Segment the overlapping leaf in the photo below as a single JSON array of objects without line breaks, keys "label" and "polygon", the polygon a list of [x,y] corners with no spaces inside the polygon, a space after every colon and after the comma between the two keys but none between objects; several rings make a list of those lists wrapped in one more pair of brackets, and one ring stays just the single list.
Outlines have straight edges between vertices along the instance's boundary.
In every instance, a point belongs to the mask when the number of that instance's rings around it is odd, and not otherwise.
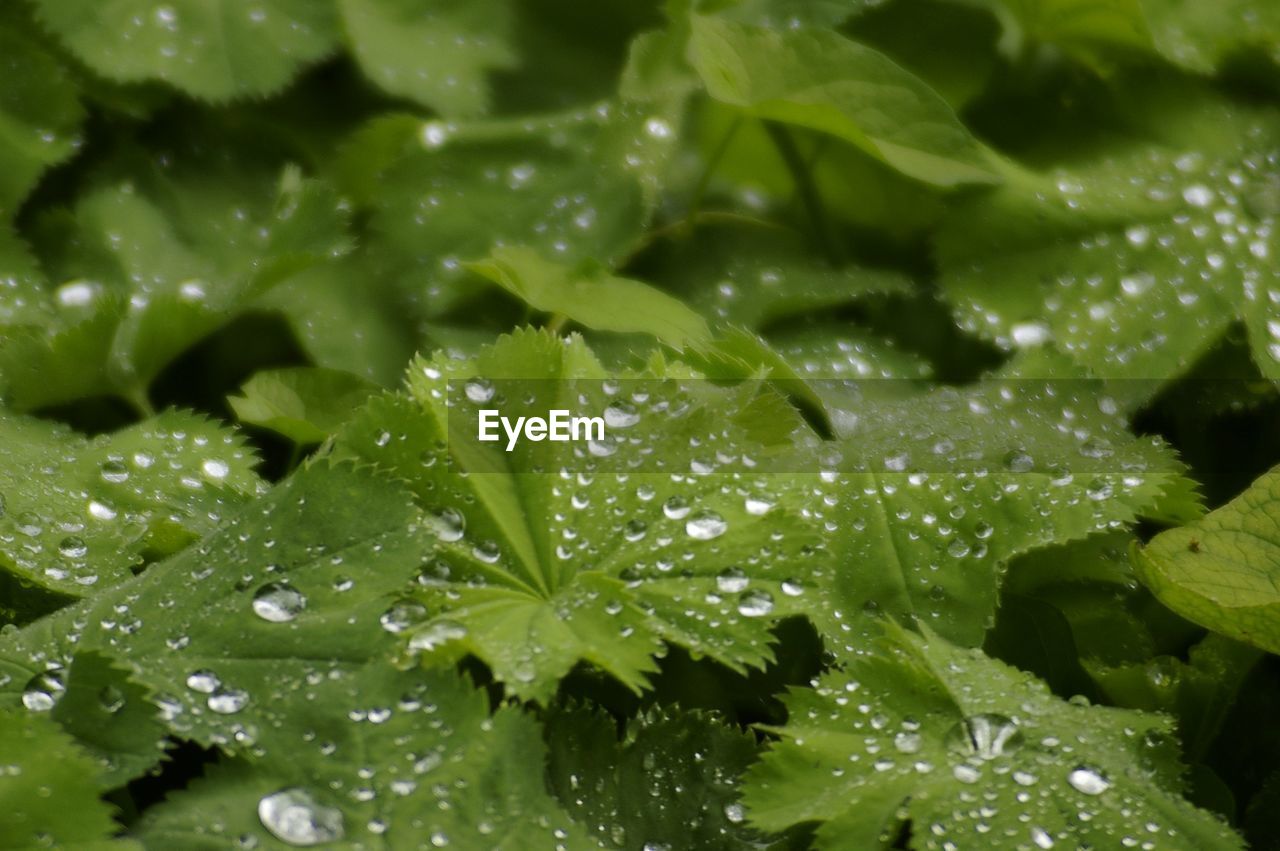
[{"label": "overlapping leaf", "polygon": [[452,673],[399,673],[382,663],[317,679],[281,699],[256,732],[253,758],[222,763],[206,776],[149,813],[137,834],[150,847],[225,849],[238,847],[281,848],[315,845],[344,848],[379,847],[409,851],[431,847],[556,849],[597,847],[558,807],[542,781],[545,749],[534,720],[515,708],[502,708],[490,717],[486,696]]},{"label": "overlapping leaf", "polygon": [[[816,541],[790,505],[753,466],[770,446],[753,438],[752,427],[785,442],[788,418],[783,411],[749,408],[735,415],[745,397],[694,381],[675,386],[660,373],[618,378],[603,370],[583,343],[528,331],[508,336],[473,360],[421,360],[409,370],[409,393],[377,399],[340,435],[338,447],[406,479],[435,521],[437,557],[422,571],[421,622],[409,636],[409,646],[433,662],[474,652],[515,695],[545,700],[575,663],[592,662],[635,690],[644,685],[665,640],[740,669],[770,659],[768,627],[789,595],[801,588],[815,558],[805,550]],[[528,393],[547,409],[593,410],[611,423],[612,434],[585,451],[581,444],[525,441],[511,450],[474,441],[474,412],[499,393],[512,405]]]},{"label": "overlapping leaf", "polygon": [[1197,89],[1159,87],[1138,89],[1129,103],[1140,138],[1100,159],[1043,174],[1019,173],[1004,188],[960,206],[938,239],[944,289],[966,327],[1008,348],[1035,346],[1050,341],[1099,376],[1169,380],[1187,370],[1236,320],[1246,324],[1256,362],[1266,376],[1280,376],[1280,285],[1272,268],[1277,200],[1273,163],[1280,126],[1275,111],[1236,104]]},{"label": "overlapping leaf", "polygon": [[273,194],[270,173],[223,171],[189,163],[185,169],[145,168],[137,176],[110,184],[84,195],[73,212],[48,216],[37,240],[50,280],[47,284],[13,248],[3,258],[17,267],[13,286],[2,292],[4,332],[0,340],[0,382],[6,387],[10,404],[23,410],[116,393],[145,408],[148,384],[175,356],[246,308],[264,291],[302,268],[344,252],[348,246],[343,202],[324,186],[288,169]]},{"label": "overlapping leaf", "polygon": [[[239,435],[196,415],[169,412],[108,436],[87,439],[46,421],[0,412],[0,565],[23,583],[75,598],[127,580],[146,558],[164,557],[205,533],[255,496],[260,482],[252,471],[256,458]],[[20,605],[19,599],[4,604]]]},{"label": "overlapping leaf", "polygon": [[100,799],[95,779],[95,766],[55,724],[44,718],[20,711],[0,713],[0,755],[4,768],[0,775],[0,847],[14,850],[43,847],[112,851],[139,848],[134,842],[112,840],[117,828],[110,807]]},{"label": "overlapping leaf", "polygon": [[147,0],[36,0],[37,16],[84,62],[104,77],[126,82],[160,80],[196,97],[215,100],[270,94],[282,88],[306,65],[331,52],[337,42],[337,14],[333,3],[308,0],[172,0],[158,4]]},{"label": "overlapping leaf", "polygon": [[[823,449],[824,476],[815,490],[814,516],[824,524],[837,567],[827,579],[837,613],[831,629],[847,628],[867,606],[909,620],[917,619],[950,640],[977,645],[991,621],[1004,564],[1017,553],[1128,524],[1144,513],[1193,511],[1180,465],[1160,442],[1133,437],[1103,398],[1084,384],[992,379],[972,390],[943,389],[898,400],[868,400],[843,416],[843,439]],[[990,433],[993,421],[1001,424],[998,439]]]},{"label": "overlapping leaf", "polygon": [[954,648],[932,634],[925,638],[891,627],[886,640],[873,654],[847,656],[847,668],[827,674],[814,690],[793,690],[787,699],[790,721],[776,731],[783,737],[747,775],[744,796],[750,821],[768,830],[818,820],[817,848],[893,848],[905,827],[910,848],[970,847],[1050,848],[1059,846],[1136,847],[1146,842],[1170,849],[1239,848],[1244,846],[1219,819],[1184,802],[1170,722],[1157,715],[1066,702],[1052,695],[1043,683],[975,652]]},{"label": "overlapping leaf", "polygon": [[1273,470],[1264,475],[1235,500],[1192,524],[1163,533],[1135,552],[1135,565],[1143,582],[1169,607],[1180,614],[1211,629],[1273,652],[1280,651],[1280,601],[1277,597],[1277,578],[1280,574],[1280,525],[1276,509],[1280,502],[1280,472]]}]

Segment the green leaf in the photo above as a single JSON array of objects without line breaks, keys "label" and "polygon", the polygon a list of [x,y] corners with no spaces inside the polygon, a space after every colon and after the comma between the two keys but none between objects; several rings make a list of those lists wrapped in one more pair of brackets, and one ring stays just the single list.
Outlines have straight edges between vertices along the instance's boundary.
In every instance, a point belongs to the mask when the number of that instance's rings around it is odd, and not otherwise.
[{"label": "green leaf", "polygon": [[640,281],[610,275],[601,267],[571,269],[546,260],[535,251],[519,247],[497,248],[488,259],[468,264],[470,270],[497,284],[537,310],[561,315],[588,328],[610,332],[648,334],[677,349],[708,342],[710,333],[705,320],[682,302]]},{"label": "green leaf", "polygon": [[319,443],[332,434],[377,390],[375,386],[357,376],[338,370],[300,367],[259,372],[242,387],[240,396],[229,397],[228,402],[240,421],[275,431],[298,445]]},{"label": "green leaf", "polygon": [[265,849],[336,843],[336,847],[355,848],[370,842],[389,849],[418,849],[431,847],[560,849],[596,847],[547,794],[543,777],[545,749],[533,718],[508,706],[489,716],[487,697],[452,672],[398,672],[384,665],[372,665],[329,677],[285,696],[273,707],[278,714],[257,731],[253,759],[225,762],[145,816],[137,835],[151,847],[222,849],[248,844]]},{"label": "green leaf", "polygon": [[191,413],[169,412],[110,435],[88,440],[50,422],[0,412],[0,566],[27,584],[76,598],[122,582],[148,558],[164,557],[208,531],[226,514],[242,506],[260,485],[252,469],[257,459],[239,435]]},{"label": "green leaf", "polygon": [[1280,532],[1276,527],[1276,513],[1280,506],[1280,469],[1273,469],[1259,478],[1242,495],[1190,525],[1160,533],[1146,546],[1135,549],[1134,562],[1139,577],[1165,605],[1184,617],[1214,631],[1272,652],[1280,652],[1280,601],[1275,580],[1280,573]]},{"label": "green leaf", "polygon": [[419,274],[435,288],[461,274],[460,261],[480,260],[499,245],[525,245],[549,257],[571,263],[589,259],[611,264],[622,259],[637,244],[653,210],[676,135],[675,119],[642,103],[604,103],[593,109],[527,119],[452,123],[401,116],[382,117],[358,133],[348,145],[342,162],[348,190],[373,208],[371,226],[388,247],[407,258],[427,258],[430,262]]},{"label": "green leaf", "polygon": [[[636,692],[644,687],[665,640],[741,671],[772,659],[769,625],[787,610],[783,582],[803,583],[817,556],[807,551],[817,538],[786,498],[750,466],[778,450],[754,438],[752,430],[787,429],[773,407],[753,411],[748,405],[758,386],[724,391],[699,381],[673,381],[689,374],[672,368],[621,376],[606,372],[580,340],[521,330],[465,361],[441,356],[411,366],[408,393],[377,398],[340,435],[337,447],[406,480],[433,519],[436,558],[423,571],[420,597],[430,618],[412,630],[409,649],[431,663],[476,654],[513,694],[546,702],[565,673],[581,661],[596,665]],[[608,413],[619,426],[589,453],[573,443],[523,442],[511,450],[473,440],[476,408],[501,392],[504,416],[540,413],[556,408]]]},{"label": "green leaf", "polygon": [[755,760],[757,747],[753,735],[729,728],[702,713],[668,712],[656,709],[629,722],[619,742],[616,721],[605,713],[583,708],[552,711],[546,723],[549,784],[577,823],[590,828],[607,848],[662,847],[673,849],[736,849],[759,846],[762,836],[745,825],[744,809],[737,801],[739,775]]},{"label": "green leaf", "polygon": [[1144,11],[1150,0],[1105,0],[1099,3],[1092,0],[982,0],[982,5],[989,6],[1009,19],[1016,30],[1015,36],[1024,47],[1039,44],[1052,45],[1099,69],[1110,70],[1118,59],[1135,59],[1153,51],[1153,44]]},{"label": "green leaf", "polygon": [[491,70],[512,67],[517,59],[509,43],[512,26],[512,4],[506,0],[446,0],[338,0],[349,46],[365,74],[388,93],[413,100],[448,117],[469,117],[486,112],[490,97],[486,76]]},{"label": "green leaf", "polygon": [[4,297],[19,305],[0,342],[0,371],[7,382],[11,405],[25,410],[97,395],[117,394],[146,409],[146,391],[153,378],[184,350],[250,307],[257,296],[296,272],[347,250],[345,203],[322,184],[302,178],[297,169],[286,169],[274,192],[268,174],[201,168],[190,162],[175,174],[145,166],[131,178],[90,192],[79,201],[74,212],[51,215],[43,222],[39,245],[56,288],[26,286]]},{"label": "green leaf", "polygon": [[1008,349],[1033,347],[1049,341],[1101,378],[1150,379],[1150,390],[1183,373],[1219,339],[1233,321],[1245,322],[1256,361],[1265,376],[1280,377],[1280,326],[1277,322],[1280,285],[1272,268],[1277,189],[1268,165],[1280,128],[1275,111],[1236,104],[1195,88],[1139,87],[1124,102],[1134,110],[1133,129],[1139,140],[1113,146],[1104,157],[1042,173],[1017,172],[1003,188],[958,205],[938,240],[944,292],[954,304],[962,325]]},{"label": "green leaf", "polygon": [[[0,698],[57,705],[61,694],[44,680],[48,668],[95,651],[151,695],[167,728],[178,736],[234,751],[251,745],[256,733],[276,726],[279,710],[314,678],[338,677],[391,652],[392,637],[381,622],[396,596],[420,568],[424,548],[414,536],[421,516],[398,484],[367,471],[321,461],[303,468],[192,547],[136,577],[23,628],[0,645]],[[101,724],[133,722],[104,717]]]},{"label": "green leaf", "polygon": [[337,40],[337,15],[332,3],[309,0],[175,0],[157,5],[149,0],[35,0],[36,15],[77,57],[102,76],[124,82],[163,81],[195,97],[217,101],[270,94],[284,87],[304,67],[331,52]]},{"label": "green leaf", "polygon": [[814,690],[793,690],[787,699],[790,721],[774,731],[783,737],[746,776],[744,798],[751,823],[771,830],[817,820],[816,848],[893,848],[904,820],[910,822],[909,848],[974,847],[1126,846],[1158,836],[1160,845],[1171,849],[1243,848],[1242,841],[1214,817],[1193,807],[1179,796],[1179,767],[1171,751],[1172,727],[1163,717],[1133,711],[1069,703],[1053,696],[1043,683],[980,654],[950,646],[935,636],[922,637],[892,627],[876,653],[847,656],[846,669],[825,675]]},{"label": "green leaf", "polygon": [[1142,0],[1154,39],[1162,54],[1185,69],[1207,74],[1217,73],[1226,61],[1249,51],[1256,51],[1276,63],[1280,63],[1280,9],[1264,0],[1225,0],[1211,4],[1203,4],[1178,0]]},{"label": "green leaf", "polygon": [[23,24],[14,25],[9,18],[17,16],[7,11],[0,16],[0,53],[5,84],[0,92],[0,162],[5,165],[0,171],[0,221],[10,220],[45,170],[71,156],[82,144],[80,130],[85,114],[79,102],[77,90],[66,69]]},{"label": "green leaf", "polygon": [[692,60],[711,96],[751,115],[828,133],[859,147],[907,175],[940,186],[997,180],[982,150],[941,97],[879,52],[829,31],[804,30],[785,32],[742,26],[699,15],[693,22]]},{"label": "green leaf", "polygon": [[[870,400],[843,422],[839,442],[820,449],[819,462],[825,471],[812,510],[828,531],[828,546],[838,564],[866,565],[862,570],[831,570],[824,579],[834,613],[819,615],[829,630],[845,631],[867,607],[910,621],[917,619],[949,640],[978,646],[994,615],[998,585],[1007,561],[1020,553],[1128,524],[1157,508],[1165,494],[1184,488],[1181,466],[1160,442],[1131,436],[1120,419],[1100,409],[1100,400],[1085,387],[1063,387],[1057,383],[993,379],[966,389],[945,388],[903,399]],[[999,434],[992,434],[991,423],[1000,423]]]},{"label": "green leaf", "polygon": [[43,717],[21,711],[0,713],[0,748],[5,770],[0,773],[0,848],[19,850],[42,847],[81,849],[128,849],[140,847],[131,842],[110,839],[119,830],[109,806],[99,798],[95,766],[54,723]]},{"label": "green leaf", "polygon": [[691,235],[677,235],[653,250],[654,279],[701,313],[713,320],[756,330],[787,318],[850,304],[869,297],[910,292],[911,280],[900,272],[855,264],[836,266],[813,256],[801,234],[762,223],[745,222],[701,227]]},{"label": "green leaf", "polygon": [[1218,733],[1247,676],[1262,656],[1257,649],[1211,634],[1190,649],[1187,662],[1171,656],[1157,656],[1145,662],[1114,666],[1086,663],[1088,669],[1100,686],[1108,702],[1123,707],[1162,712],[1175,718],[1187,753],[1196,761],[1202,760]]}]

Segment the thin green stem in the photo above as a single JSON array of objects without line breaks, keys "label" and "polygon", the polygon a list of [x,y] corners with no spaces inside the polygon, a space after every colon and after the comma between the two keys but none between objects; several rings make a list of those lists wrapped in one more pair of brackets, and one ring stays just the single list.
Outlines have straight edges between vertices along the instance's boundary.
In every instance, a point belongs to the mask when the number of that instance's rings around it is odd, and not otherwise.
[{"label": "thin green stem", "polygon": [[815,229],[819,244],[830,262],[837,265],[841,260],[841,253],[831,235],[821,198],[811,173],[793,138],[787,129],[775,123],[767,122],[765,128],[783,160],[791,175],[802,204]]}]

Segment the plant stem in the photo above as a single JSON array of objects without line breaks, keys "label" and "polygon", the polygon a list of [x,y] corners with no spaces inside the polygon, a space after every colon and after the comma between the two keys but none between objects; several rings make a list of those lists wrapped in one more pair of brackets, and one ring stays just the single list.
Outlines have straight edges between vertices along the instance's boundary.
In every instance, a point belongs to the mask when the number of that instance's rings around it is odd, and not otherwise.
[{"label": "plant stem", "polygon": [[821,198],[808,167],[788,130],[778,124],[766,122],[765,128],[791,174],[801,201],[814,227],[819,244],[827,258],[833,265],[841,262],[841,253],[831,236]]}]

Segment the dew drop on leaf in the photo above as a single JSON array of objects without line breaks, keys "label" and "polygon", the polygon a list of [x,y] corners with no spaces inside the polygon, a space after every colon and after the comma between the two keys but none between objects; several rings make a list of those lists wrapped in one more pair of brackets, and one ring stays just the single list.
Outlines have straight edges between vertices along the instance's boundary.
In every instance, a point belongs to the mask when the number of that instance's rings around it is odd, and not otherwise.
[{"label": "dew drop on leaf", "polygon": [[1067,780],[1072,787],[1081,793],[1093,796],[1100,795],[1108,790],[1112,784],[1098,769],[1085,765],[1081,765],[1073,769],[1068,775]]},{"label": "dew drop on leaf", "polygon": [[739,597],[738,606],[738,612],[747,617],[760,617],[768,615],[773,609],[775,603],[771,594],[761,590],[755,589],[746,591]]},{"label": "dew drop on leaf", "polygon": [[954,754],[965,756],[975,756],[984,760],[989,760],[1017,749],[1022,744],[1022,735],[1016,723],[1007,716],[994,713],[981,713],[965,719],[950,730],[946,738],[946,747]]},{"label": "dew drop on leaf", "polygon": [[211,711],[221,714],[234,714],[239,712],[248,704],[249,696],[246,692],[238,689],[226,689],[220,688],[210,694],[206,702]]},{"label": "dew drop on leaf", "polygon": [[285,582],[274,582],[264,585],[256,591],[252,603],[252,608],[255,614],[264,620],[275,623],[289,622],[295,619],[306,607],[307,599],[303,594]]},{"label": "dew drop on leaf", "polygon": [[28,710],[42,712],[51,710],[66,691],[66,687],[61,672],[57,670],[48,670],[35,675],[28,682],[24,688],[22,695],[22,703]]},{"label": "dew drop on leaf", "polygon": [[686,531],[688,535],[696,540],[710,540],[721,536],[727,530],[728,525],[721,515],[713,511],[707,510],[701,510],[690,518],[686,524]]},{"label": "dew drop on leaf", "polygon": [[340,839],[344,836],[344,818],[341,810],[320,804],[310,793],[303,789],[294,787],[284,789],[262,798],[258,805],[258,817],[263,826],[274,836],[285,843],[296,846],[312,846]]}]

